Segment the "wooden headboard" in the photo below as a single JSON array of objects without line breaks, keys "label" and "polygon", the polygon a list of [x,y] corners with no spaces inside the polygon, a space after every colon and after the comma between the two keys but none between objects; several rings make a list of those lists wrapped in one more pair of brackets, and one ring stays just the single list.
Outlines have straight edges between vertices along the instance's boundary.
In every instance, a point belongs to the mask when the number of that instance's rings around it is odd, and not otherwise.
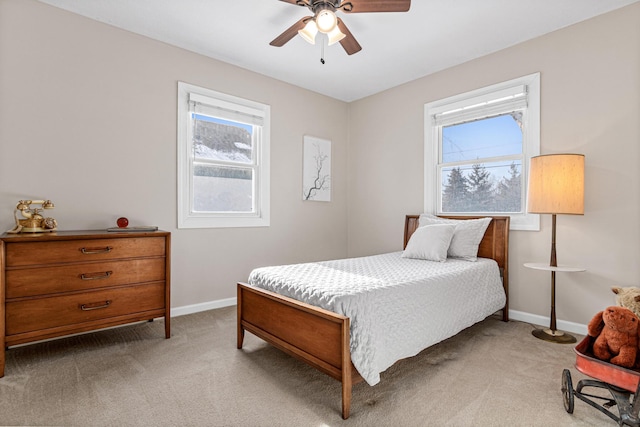
[{"label": "wooden headboard", "polygon": [[[479,257],[495,259],[500,269],[503,281],[503,285],[507,296],[507,303],[503,312],[503,319],[508,321],[508,254],[510,217],[506,216],[491,216],[492,220],[488,226],[486,231],[480,243],[478,253]],[[419,215],[407,215],[405,220],[404,241],[404,248],[405,248],[412,234],[419,226]],[[480,216],[471,217],[451,216],[440,216],[443,218],[461,220],[484,218]]]}]

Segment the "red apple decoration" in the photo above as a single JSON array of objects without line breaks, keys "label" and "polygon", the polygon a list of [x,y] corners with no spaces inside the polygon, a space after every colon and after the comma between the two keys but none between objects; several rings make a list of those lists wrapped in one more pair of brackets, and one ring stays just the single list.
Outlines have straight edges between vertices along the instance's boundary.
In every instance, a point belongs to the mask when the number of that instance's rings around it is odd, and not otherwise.
[{"label": "red apple decoration", "polygon": [[120,228],[125,228],[128,226],[129,222],[127,218],[125,217],[121,217],[117,219],[117,226]]}]

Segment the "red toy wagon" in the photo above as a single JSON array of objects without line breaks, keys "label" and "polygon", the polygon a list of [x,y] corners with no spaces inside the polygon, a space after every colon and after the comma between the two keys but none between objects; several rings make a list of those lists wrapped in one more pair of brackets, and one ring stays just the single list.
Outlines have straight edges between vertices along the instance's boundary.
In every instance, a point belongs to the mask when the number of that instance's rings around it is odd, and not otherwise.
[{"label": "red toy wagon", "polygon": [[[575,390],[573,388],[570,370],[564,369],[562,376],[562,388],[564,407],[569,414],[573,413],[574,407],[574,396],[592,406],[611,418],[621,426],[626,425],[640,427],[640,420],[638,416],[640,408],[639,390],[640,378],[640,371],[621,367],[595,358],[592,352],[592,337],[587,336],[575,347],[576,357],[576,367],[578,371],[596,380],[586,379],[579,381]],[[608,390],[612,398],[582,392],[587,387],[591,387]],[[615,414],[608,409],[617,405],[619,416]]]}]

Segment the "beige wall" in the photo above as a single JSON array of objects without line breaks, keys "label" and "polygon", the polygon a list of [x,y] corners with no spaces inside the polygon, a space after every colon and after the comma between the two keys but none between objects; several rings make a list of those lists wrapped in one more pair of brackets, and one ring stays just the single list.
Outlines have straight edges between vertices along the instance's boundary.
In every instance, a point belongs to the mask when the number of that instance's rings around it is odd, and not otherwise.
[{"label": "beige wall", "polygon": [[[558,256],[561,263],[585,265],[589,272],[558,276],[558,319],[585,325],[594,313],[613,302],[610,285],[640,286],[640,190],[639,186],[640,138],[640,3],[349,104],[334,100],[239,68],[104,25],[31,0],[0,0],[0,230],[11,228],[14,203],[21,198],[51,198],[57,205],[52,214],[64,229],[97,229],[112,226],[118,216],[128,216],[133,224],[154,224],[173,233],[173,307],[234,298],[236,280],[243,280],[255,266],[363,255],[401,249],[404,214],[423,211],[423,106],[427,102],[538,71],[542,82],[542,153],[575,152],[586,154],[586,215],[558,217]],[[271,228],[176,230],[176,85],[179,80],[272,105],[272,153]],[[526,261],[545,261],[549,255],[550,218],[543,215],[541,232],[513,231],[511,241],[511,308],[543,318],[549,315],[549,276],[521,266]],[[333,202],[301,202],[302,136],[307,134],[333,140]]]},{"label": "beige wall", "polygon": [[[347,104],[254,73],[105,25],[31,0],[0,0],[0,230],[13,228],[13,208],[20,198],[51,198],[57,207],[49,214],[58,220],[61,229],[103,229],[114,225],[118,216],[127,216],[132,224],[151,224],[172,232],[172,305],[176,307],[236,297],[235,282],[246,279],[252,268],[264,265],[344,257],[346,253],[347,186],[346,182]],[[271,105],[272,120],[271,145],[271,224],[269,228],[177,230],[176,179],[176,93],[179,80]],[[306,133],[333,141],[333,202],[302,202],[301,166],[303,137]]]},{"label": "beige wall", "polygon": [[[403,217],[406,213],[420,213],[423,208],[423,112],[425,103],[535,72],[541,72],[541,153],[569,152],[582,153],[586,156],[585,216],[558,216],[557,246],[559,263],[586,266],[587,273],[557,274],[557,315],[559,320],[586,324],[596,312],[614,303],[611,285],[640,286],[640,25],[640,2],[619,10],[349,104],[349,252],[353,256],[401,249]],[[524,269],[523,263],[533,261],[548,262],[550,251],[550,216],[543,214],[540,232],[513,231],[510,239],[511,309],[548,318],[550,303],[550,273]]]}]

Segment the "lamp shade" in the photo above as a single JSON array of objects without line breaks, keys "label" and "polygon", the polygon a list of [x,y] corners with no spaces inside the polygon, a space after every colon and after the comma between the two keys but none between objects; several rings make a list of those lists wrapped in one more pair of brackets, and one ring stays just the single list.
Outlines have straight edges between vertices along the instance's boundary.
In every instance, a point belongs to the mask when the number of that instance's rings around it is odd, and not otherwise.
[{"label": "lamp shade", "polygon": [[333,30],[332,30],[327,34],[328,38],[328,46],[330,46],[338,42],[346,37],[346,35],[340,31],[340,29],[336,25]]},{"label": "lamp shade", "polygon": [[584,214],[584,155],[578,154],[555,154],[532,157],[530,164],[527,211],[531,213],[562,214],[575,214],[580,215]]},{"label": "lamp shade", "polygon": [[311,44],[315,44],[315,37],[318,31],[317,25],[313,19],[310,19],[302,29],[298,30],[298,34],[305,40]]},{"label": "lamp shade", "polygon": [[324,9],[326,10],[321,10],[317,13],[315,18],[318,30],[323,33],[328,33],[336,27],[337,23],[337,18],[334,12],[328,9]]}]

